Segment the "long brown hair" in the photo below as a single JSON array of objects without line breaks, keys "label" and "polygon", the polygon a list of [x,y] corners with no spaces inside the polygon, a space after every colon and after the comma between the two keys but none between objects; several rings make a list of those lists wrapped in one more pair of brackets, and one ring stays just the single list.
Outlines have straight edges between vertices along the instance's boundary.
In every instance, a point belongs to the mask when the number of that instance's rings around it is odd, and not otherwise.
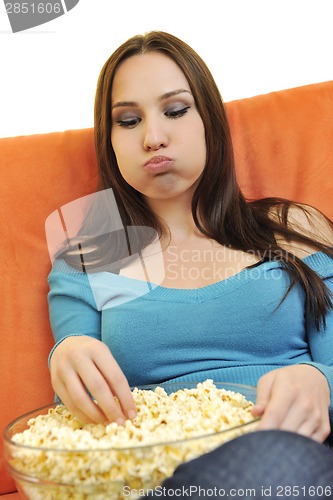
[{"label": "long brown hair", "polygon": [[[161,228],[159,222],[148,206],[141,194],[129,185],[121,176],[111,142],[111,94],[114,75],[120,63],[131,56],[150,52],[159,51],[170,57],[182,70],[189,84],[205,129],[207,156],[206,164],[193,197],[192,206],[192,214],[196,225],[203,234],[223,245],[247,252],[256,252],[261,261],[278,259],[289,273],[291,279],[288,291],[299,281],[305,292],[307,318],[313,318],[317,330],[322,323],[325,327],[325,316],[328,310],[333,307],[330,292],[320,277],[301,259],[283,249],[278,243],[275,236],[279,235],[288,240],[310,245],[319,251],[323,251],[333,258],[333,250],[329,243],[325,245],[297,231],[288,224],[288,211],[296,203],[278,198],[273,198],[254,201],[245,199],[237,184],[231,135],[226,114],[221,96],[212,75],[204,62],[192,48],[176,37],[164,32],[153,31],[143,35],[134,36],[120,46],[105,63],[100,74],[97,87],[95,103],[95,143],[99,167],[99,189],[112,188],[124,226],[147,226],[155,229],[161,234]],[[277,217],[271,217],[272,208],[276,209]],[[298,205],[298,208],[306,212],[306,207]]]}]

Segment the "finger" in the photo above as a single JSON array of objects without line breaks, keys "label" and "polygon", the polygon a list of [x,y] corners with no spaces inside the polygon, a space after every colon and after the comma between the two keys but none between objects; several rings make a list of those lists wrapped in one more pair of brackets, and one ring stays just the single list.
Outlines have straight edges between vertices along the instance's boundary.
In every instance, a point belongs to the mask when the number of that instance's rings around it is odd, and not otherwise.
[{"label": "finger", "polygon": [[61,388],[58,389],[57,393],[62,402],[74,416],[84,423],[105,423],[105,417],[94,402],[92,400],[85,389],[80,379],[72,376],[69,382],[69,390],[65,383],[63,383]]},{"label": "finger", "polygon": [[294,398],[293,404],[290,407],[288,412],[280,425],[280,429],[298,433],[308,437],[315,437],[316,440],[324,440],[330,432],[330,427],[327,407],[314,404],[313,399],[308,397],[303,397]]},{"label": "finger", "polygon": [[113,394],[105,379],[97,367],[92,363],[81,370],[80,366],[77,366],[78,374],[86,388],[97,403],[97,406],[93,401],[92,403],[95,407],[95,411],[92,409],[91,404],[88,405],[85,399],[81,399],[82,393],[80,392],[75,394],[75,402],[77,406],[79,401],[81,412],[83,409],[91,419],[93,414],[97,415],[96,410],[103,415],[103,423],[107,421],[112,422],[116,421],[116,422],[121,425],[125,422],[125,417],[122,412],[121,408],[115,399]]},{"label": "finger", "polygon": [[316,430],[316,431],[312,433],[310,437],[316,441],[320,443],[323,443],[328,437],[330,433],[330,431],[325,431],[325,428],[320,428]]},{"label": "finger", "polygon": [[[279,429],[291,432],[299,432],[300,427],[307,428],[313,432],[315,426],[311,417],[310,412],[306,412],[302,411],[301,405],[297,399],[293,400],[289,407],[285,407],[285,412],[283,415],[282,411],[280,419],[278,426]],[[273,407],[271,408],[267,408],[268,412],[275,412],[275,408]]]},{"label": "finger", "polygon": [[[126,378],[119,366],[112,356],[109,350],[100,353],[98,364],[98,368],[100,371],[110,390],[117,399],[119,403],[122,412],[122,416],[132,419],[136,416],[136,405],[130,387]],[[98,400],[99,404],[107,416],[109,411],[104,399]],[[110,355],[112,360],[110,364]]]},{"label": "finger", "polygon": [[253,417],[260,417],[264,414],[265,408],[263,405],[257,405],[256,403],[256,405],[252,407],[251,412]]},{"label": "finger", "polygon": [[312,419],[311,421],[307,421],[302,425],[298,428],[297,433],[301,434],[302,435],[313,439],[321,443],[327,438],[330,432],[329,433],[328,427],[330,426],[326,426],[324,422],[320,425],[316,425],[314,421]]},{"label": "finger", "polygon": [[262,416],[269,401],[271,393],[274,378],[273,378],[270,373],[259,379],[257,386],[257,395],[256,402],[253,408],[252,407],[252,412],[253,416]]},{"label": "finger", "polygon": [[317,441],[321,442],[322,434],[320,428],[318,428],[314,427],[312,422],[306,421],[305,423],[298,428],[296,432],[301,435],[311,438]]},{"label": "finger", "polygon": [[267,404],[263,415],[259,424],[258,428],[262,430],[267,429],[281,428],[281,426],[294,403],[295,397],[292,390],[287,390],[284,383],[276,383],[276,378],[275,382],[272,384],[270,392],[270,398]]},{"label": "finger", "polygon": [[136,406],[130,387],[127,380],[124,376],[118,376],[114,373],[112,380],[108,381],[111,386],[112,390],[114,394],[118,400],[124,415],[130,419],[134,419],[137,413]]},{"label": "finger", "polygon": [[311,438],[319,442],[323,442],[327,438],[331,431],[330,423],[327,408],[323,407],[322,411],[318,408],[312,413],[308,419],[304,421],[304,423],[299,426],[297,430],[298,433]]}]

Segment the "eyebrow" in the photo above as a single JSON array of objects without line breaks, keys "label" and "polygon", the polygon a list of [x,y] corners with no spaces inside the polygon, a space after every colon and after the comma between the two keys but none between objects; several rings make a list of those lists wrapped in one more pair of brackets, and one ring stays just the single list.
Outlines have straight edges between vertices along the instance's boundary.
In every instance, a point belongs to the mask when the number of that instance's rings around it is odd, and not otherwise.
[{"label": "eyebrow", "polygon": [[[189,93],[191,96],[192,94],[189,90],[183,89],[179,89],[171,91],[170,91],[163,94],[159,99],[161,101],[165,100],[171,97],[178,95],[182,93]],[[112,107],[112,109],[122,107],[137,107],[138,103],[134,101],[117,101]]]}]

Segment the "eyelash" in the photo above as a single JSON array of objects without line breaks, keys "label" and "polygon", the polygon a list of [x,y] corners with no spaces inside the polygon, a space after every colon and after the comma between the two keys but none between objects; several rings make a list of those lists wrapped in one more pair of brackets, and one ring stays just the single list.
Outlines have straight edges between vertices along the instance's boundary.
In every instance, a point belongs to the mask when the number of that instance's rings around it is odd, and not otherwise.
[{"label": "eyelash", "polygon": [[180,117],[185,115],[190,107],[191,106],[186,106],[186,107],[172,111],[167,111],[166,110],[165,115],[171,119],[176,119]]},{"label": "eyelash", "polygon": [[[170,119],[176,119],[181,117],[185,115],[190,107],[191,106],[186,106],[186,107],[179,109],[171,111],[166,111],[164,114]],[[142,120],[139,118],[130,118],[132,119],[122,120],[117,120],[116,122],[119,126],[127,128],[133,128]]]}]

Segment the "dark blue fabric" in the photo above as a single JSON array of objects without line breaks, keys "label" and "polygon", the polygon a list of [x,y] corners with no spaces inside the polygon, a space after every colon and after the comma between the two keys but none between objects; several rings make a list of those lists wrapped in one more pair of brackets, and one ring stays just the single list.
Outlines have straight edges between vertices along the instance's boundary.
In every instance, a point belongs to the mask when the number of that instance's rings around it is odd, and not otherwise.
[{"label": "dark blue fabric", "polygon": [[333,451],[329,447],[297,434],[279,430],[256,432],[241,436],[225,444],[213,451],[178,467],[173,476],[167,479],[162,485],[153,492],[148,492],[145,498],[189,498],[193,499],[212,498],[280,498],[319,499],[333,498]]}]

